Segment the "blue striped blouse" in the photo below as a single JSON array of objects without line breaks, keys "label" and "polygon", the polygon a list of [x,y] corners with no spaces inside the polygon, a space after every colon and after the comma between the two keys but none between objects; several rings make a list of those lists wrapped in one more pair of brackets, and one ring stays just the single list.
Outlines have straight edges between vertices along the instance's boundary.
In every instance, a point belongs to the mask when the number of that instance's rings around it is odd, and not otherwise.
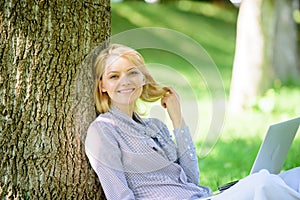
[{"label": "blue striped blouse", "polygon": [[91,165],[98,176],[107,199],[110,200],[127,200],[131,199],[156,200],[174,200],[195,199],[211,195],[211,190],[206,187],[198,185],[199,181],[199,176],[198,161],[194,145],[189,130],[187,126],[182,127],[174,130],[175,142],[173,140],[165,124],[157,119],[151,118],[141,118],[135,113],[132,119],[113,105],[109,112],[99,115],[89,126],[85,143],[85,149]]}]

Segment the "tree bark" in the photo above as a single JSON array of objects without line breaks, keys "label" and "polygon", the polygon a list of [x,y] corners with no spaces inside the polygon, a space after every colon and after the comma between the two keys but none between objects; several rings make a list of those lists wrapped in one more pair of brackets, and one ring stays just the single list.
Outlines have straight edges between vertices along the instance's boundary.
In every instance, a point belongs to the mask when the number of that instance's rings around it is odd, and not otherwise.
[{"label": "tree bark", "polygon": [[273,86],[284,84],[291,82],[297,82],[299,77],[297,45],[296,26],[292,16],[293,10],[293,0],[243,0],[241,4],[238,17],[236,46],[236,50],[233,70],[229,105],[232,112],[239,112],[251,104],[258,96],[262,95]]},{"label": "tree bark", "polygon": [[85,59],[92,49],[110,36],[111,16],[109,0],[68,1],[58,0],[45,1],[7,0],[0,2],[0,60],[1,65],[0,84],[0,162],[0,199],[103,199],[104,197],[98,178],[91,168],[84,153],[84,145],[81,135],[85,133],[88,125],[95,116],[92,89],[92,69],[90,64],[91,60]]}]

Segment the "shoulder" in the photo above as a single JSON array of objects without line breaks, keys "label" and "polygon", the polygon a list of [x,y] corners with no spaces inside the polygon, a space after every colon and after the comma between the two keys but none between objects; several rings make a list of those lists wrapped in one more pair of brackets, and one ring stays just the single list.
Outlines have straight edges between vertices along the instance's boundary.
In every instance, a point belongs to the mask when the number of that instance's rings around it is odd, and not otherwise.
[{"label": "shoulder", "polygon": [[143,119],[146,125],[154,125],[160,127],[166,127],[166,124],[159,119],[155,118],[145,118]]},{"label": "shoulder", "polygon": [[103,113],[105,114],[100,114],[89,126],[87,132],[87,138],[92,138],[103,139],[103,137],[112,139],[114,138],[113,136],[116,129],[116,122],[110,117],[109,113]]},{"label": "shoulder", "polygon": [[105,114],[100,114],[95,120],[90,123],[89,127],[90,128],[88,129],[93,128],[101,126],[102,128],[105,127],[111,126],[115,126],[115,120],[113,120],[109,113],[103,113]]}]

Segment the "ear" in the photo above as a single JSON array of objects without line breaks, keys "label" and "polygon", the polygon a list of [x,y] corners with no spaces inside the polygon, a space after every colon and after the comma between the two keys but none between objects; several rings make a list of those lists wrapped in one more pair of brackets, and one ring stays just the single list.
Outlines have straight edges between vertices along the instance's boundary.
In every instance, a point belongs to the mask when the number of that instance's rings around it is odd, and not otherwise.
[{"label": "ear", "polygon": [[100,91],[101,89],[101,92],[106,92],[108,91],[104,88],[101,80],[99,80],[98,85]]}]

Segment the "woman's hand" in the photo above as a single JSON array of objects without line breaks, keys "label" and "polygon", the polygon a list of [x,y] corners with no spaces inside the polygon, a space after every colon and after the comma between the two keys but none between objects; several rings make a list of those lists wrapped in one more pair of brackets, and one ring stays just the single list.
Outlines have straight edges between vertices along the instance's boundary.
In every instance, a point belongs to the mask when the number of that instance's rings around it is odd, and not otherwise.
[{"label": "woman's hand", "polygon": [[165,87],[164,89],[168,92],[162,97],[161,101],[161,105],[165,108],[166,108],[171,120],[172,120],[173,125],[174,129],[178,128],[186,124],[184,122],[181,110],[180,101],[179,95],[177,93],[174,89],[169,87]]}]

